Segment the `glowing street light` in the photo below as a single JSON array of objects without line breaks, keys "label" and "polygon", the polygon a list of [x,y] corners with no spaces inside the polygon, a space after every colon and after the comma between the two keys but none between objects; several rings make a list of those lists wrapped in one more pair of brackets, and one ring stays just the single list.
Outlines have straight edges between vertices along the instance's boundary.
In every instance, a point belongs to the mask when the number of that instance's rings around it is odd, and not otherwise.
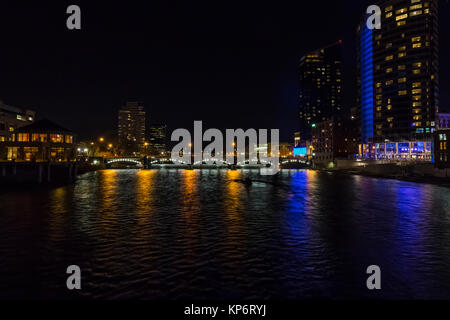
[{"label": "glowing street light", "polygon": [[99,139],[100,142],[104,142],[104,138],[102,137],[100,138]]}]

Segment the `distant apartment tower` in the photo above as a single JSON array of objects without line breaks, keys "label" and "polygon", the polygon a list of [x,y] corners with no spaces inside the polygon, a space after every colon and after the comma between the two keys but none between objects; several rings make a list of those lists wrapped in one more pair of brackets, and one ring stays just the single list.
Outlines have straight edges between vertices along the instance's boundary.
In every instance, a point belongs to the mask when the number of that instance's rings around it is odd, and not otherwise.
[{"label": "distant apartment tower", "polygon": [[438,0],[387,0],[377,2],[382,11],[381,29],[368,30],[365,19],[358,29],[360,42],[358,56],[359,77],[358,81],[361,124],[361,136],[363,144],[397,142],[408,142],[408,149],[413,148],[409,142],[418,141],[424,142],[431,141],[432,134],[435,130],[436,120],[439,105],[438,72]]},{"label": "distant apartment tower", "polygon": [[150,126],[149,131],[149,142],[150,154],[156,156],[160,156],[165,155],[165,154],[167,150],[167,143],[166,136],[167,126],[162,124],[155,124]]},{"label": "distant apartment tower", "polygon": [[310,53],[301,58],[299,67],[300,75],[299,73],[300,94],[299,98],[300,110],[300,133],[302,141],[311,139],[311,127],[319,122],[328,120],[335,116],[339,116],[343,110],[342,68],[342,43],[340,41],[329,46]]},{"label": "distant apartment tower", "polygon": [[7,105],[0,101],[0,142],[8,141],[9,137],[19,128],[30,124],[35,121],[35,111],[14,107]]},{"label": "distant apartment tower", "polygon": [[137,102],[127,102],[126,106],[122,107],[119,111],[118,118],[118,136],[119,144],[123,151],[130,154],[138,154],[143,151],[145,143],[145,123],[146,115],[143,105]]}]

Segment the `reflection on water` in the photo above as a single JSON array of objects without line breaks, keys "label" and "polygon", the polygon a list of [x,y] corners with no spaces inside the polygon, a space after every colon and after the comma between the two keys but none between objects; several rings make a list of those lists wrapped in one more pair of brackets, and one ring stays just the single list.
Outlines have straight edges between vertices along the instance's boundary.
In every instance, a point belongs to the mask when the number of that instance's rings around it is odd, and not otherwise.
[{"label": "reflection on water", "polygon": [[[439,186],[361,177],[348,177],[310,171],[283,171],[276,177],[260,177],[257,171],[192,170],[106,170],[82,175],[74,185],[48,190],[7,193],[0,197],[0,297],[31,298],[69,298],[76,297],[97,298],[198,299],[337,298],[450,298],[450,190]],[[83,277],[83,291],[76,293],[67,293],[65,268],[72,264],[80,265]],[[383,288],[382,292],[369,292],[365,286],[367,265],[378,264],[382,270]],[[258,180],[250,186],[237,182],[247,177]]]}]

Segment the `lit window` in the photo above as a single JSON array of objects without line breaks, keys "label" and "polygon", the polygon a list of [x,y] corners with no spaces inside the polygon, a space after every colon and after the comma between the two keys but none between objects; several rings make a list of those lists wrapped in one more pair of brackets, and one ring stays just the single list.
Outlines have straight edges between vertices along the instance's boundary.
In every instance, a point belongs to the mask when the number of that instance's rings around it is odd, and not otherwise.
[{"label": "lit window", "polygon": [[406,21],[405,20],[397,22],[397,26],[401,26],[406,25]]},{"label": "lit window", "polygon": [[406,52],[400,52],[398,55],[399,58],[405,57],[406,56]]},{"label": "lit window", "polygon": [[414,82],[412,85],[413,88],[419,88],[421,86],[421,82]]},{"label": "lit window", "polygon": [[386,86],[392,85],[393,84],[393,80],[390,80],[386,81]]},{"label": "lit window", "polygon": [[399,78],[398,81],[398,83],[405,83],[407,79],[405,78],[407,77],[402,77],[404,78]]},{"label": "lit window", "polygon": [[405,70],[406,68],[406,66],[404,65],[399,65],[398,68],[398,70]]},{"label": "lit window", "polygon": [[399,51],[405,51],[406,50],[406,46],[401,46],[400,48],[399,46]]},{"label": "lit window", "polygon": [[390,12],[386,14],[386,18],[389,18],[393,16],[393,14],[394,13]]},{"label": "lit window", "polygon": [[420,15],[424,12],[421,10],[416,10],[418,11],[414,11],[410,13],[410,16],[415,16]]},{"label": "lit window", "polygon": [[410,40],[413,42],[420,42],[421,40],[421,36],[416,36],[418,37],[414,37]]},{"label": "lit window", "polygon": [[422,89],[415,89],[411,91],[413,92],[412,93],[413,95],[420,94],[422,93]]},{"label": "lit window", "polygon": [[403,20],[407,18],[408,18],[408,14],[406,13],[407,14],[403,14],[396,17],[396,21]]},{"label": "lit window", "polygon": [[73,142],[73,136],[67,135],[65,137],[65,143],[68,144],[72,144]]},{"label": "lit window", "polygon": [[407,90],[401,90],[403,91],[399,91],[398,94],[398,95],[403,96],[401,95],[406,95],[407,94]]},{"label": "lit window", "polygon": [[16,136],[18,136],[18,141],[21,142],[29,142],[29,134],[27,133],[20,133]]},{"label": "lit window", "polygon": [[420,70],[418,69],[414,69],[413,72],[413,74],[418,75],[416,74],[420,74]]},{"label": "lit window", "polygon": [[387,122],[391,123],[392,121],[393,123],[394,117],[389,117],[388,119],[387,117]]},{"label": "lit window", "polygon": [[386,71],[386,73],[390,73],[394,71],[393,70],[392,68],[387,68]]},{"label": "lit window", "polygon": [[390,55],[386,57],[385,60],[386,61],[394,60],[393,59],[393,55]]},{"label": "lit window", "polygon": [[416,5],[410,6],[410,10],[422,9],[420,8],[422,8],[422,4],[418,4]]},{"label": "lit window", "polygon": [[420,43],[415,43],[411,46],[414,48],[421,48],[422,46],[422,44]]},{"label": "lit window", "polygon": [[401,8],[403,9],[396,10],[396,13],[397,15],[400,14],[407,12],[409,10],[406,8]]},{"label": "lit window", "polygon": [[417,68],[421,68],[422,66],[422,62],[417,62],[413,64],[413,67]]},{"label": "lit window", "polygon": [[423,104],[421,102],[413,102],[413,107],[419,107]]},{"label": "lit window", "polygon": [[393,6],[391,6],[393,5],[389,6],[385,8],[385,12],[388,12],[393,10]]}]

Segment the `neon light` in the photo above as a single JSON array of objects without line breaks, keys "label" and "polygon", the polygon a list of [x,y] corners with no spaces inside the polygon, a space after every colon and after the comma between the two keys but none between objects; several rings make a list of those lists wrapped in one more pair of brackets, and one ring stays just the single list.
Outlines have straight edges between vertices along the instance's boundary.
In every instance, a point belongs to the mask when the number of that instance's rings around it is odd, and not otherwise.
[{"label": "neon light", "polygon": [[361,97],[362,141],[366,145],[373,136],[373,31],[364,26],[361,37]]}]

